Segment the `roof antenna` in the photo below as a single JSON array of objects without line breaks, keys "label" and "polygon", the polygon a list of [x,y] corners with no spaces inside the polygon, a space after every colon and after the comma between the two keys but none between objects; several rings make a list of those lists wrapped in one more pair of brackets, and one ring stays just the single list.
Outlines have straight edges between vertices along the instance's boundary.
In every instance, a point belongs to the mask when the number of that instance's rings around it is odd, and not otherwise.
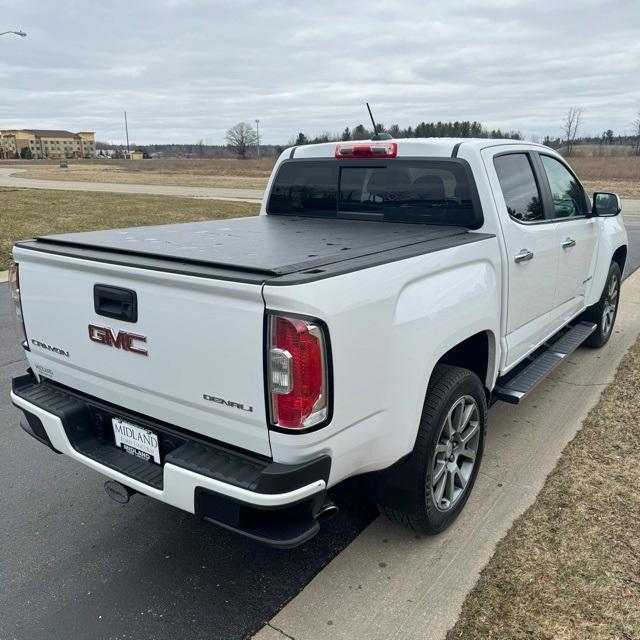
[{"label": "roof antenna", "polygon": [[382,140],[386,140],[393,139],[391,135],[385,132],[379,131],[378,127],[375,121],[371,110],[368,101],[366,104],[373,127],[373,132],[374,134],[371,139],[377,141]]}]

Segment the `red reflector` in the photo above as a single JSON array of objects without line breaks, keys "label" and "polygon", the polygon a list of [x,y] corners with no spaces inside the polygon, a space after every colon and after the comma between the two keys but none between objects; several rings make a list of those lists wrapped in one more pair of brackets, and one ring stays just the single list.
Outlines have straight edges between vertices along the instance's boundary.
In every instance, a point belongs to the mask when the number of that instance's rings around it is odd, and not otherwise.
[{"label": "red reflector", "polygon": [[294,429],[312,426],[322,421],[327,414],[326,379],[326,357],[323,331],[316,324],[297,318],[278,316],[272,316],[271,321],[270,380],[272,399],[272,420],[277,426]]},{"label": "red reflector", "polygon": [[9,271],[9,288],[10,298],[13,304],[15,329],[20,344],[26,349],[28,349],[28,345],[22,310],[20,286],[19,264],[11,264]]},{"label": "red reflector", "polygon": [[353,143],[345,144],[339,144],[336,146],[335,155],[336,158],[371,158],[382,157],[391,158],[397,156],[397,143],[393,142],[382,142],[378,143],[354,144]]}]

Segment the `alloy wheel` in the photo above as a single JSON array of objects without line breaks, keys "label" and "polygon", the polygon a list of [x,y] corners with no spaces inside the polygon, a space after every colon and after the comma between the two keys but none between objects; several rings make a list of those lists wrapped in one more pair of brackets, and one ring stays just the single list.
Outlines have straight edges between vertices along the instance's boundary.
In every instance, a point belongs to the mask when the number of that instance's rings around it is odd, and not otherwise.
[{"label": "alloy wheel", "polygon": [[449,511],[465,493],[475,467],[481,433],[479,408],[475,398],[465,394],[452,404],[443,422],[435,449],[432,463],[431,486],[430,490],[433,503],[439,511]]},{"label": "alloy wheel", "polygon": [[612,329],[617,309],[619,294],[619,281],[617,275],[614,273],[610,279],[606,297],[604,301],[602,323],[602,332],[603,336],[608,336]]}]

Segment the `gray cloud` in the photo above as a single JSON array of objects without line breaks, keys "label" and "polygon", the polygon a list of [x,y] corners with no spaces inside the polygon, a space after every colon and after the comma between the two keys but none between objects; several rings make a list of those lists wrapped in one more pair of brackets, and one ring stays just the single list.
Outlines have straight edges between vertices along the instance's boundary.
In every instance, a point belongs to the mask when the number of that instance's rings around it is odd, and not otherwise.
[{"label": "gray cloud", "polygon": [[360,0],[273,0],[269,1],[121,0],[49,2],[45,0],[0,0],[1,30],[20,27],[29,33],[28,38],[0,37],[0,128],[23,126],[95,130],[99,140],[123,141],[122,110],[128,109],[132,138],[139,143],[206,140],[211,143],[222,143],[226,129],[238,121],[260,118],[265,142],[284,143],[297,132],[338,131],[366,120],[363,102],[370,101],[380,122],[405,126],[424,120],[478,119],[488,126],[518,129],[529,135],[558,134],[561,118],[571,104],[584,107],[584,132],[597,133],[608,127],[622,133],[629,130],[640,105],[640,10],[636,0],[462,0],[447,2]]}]

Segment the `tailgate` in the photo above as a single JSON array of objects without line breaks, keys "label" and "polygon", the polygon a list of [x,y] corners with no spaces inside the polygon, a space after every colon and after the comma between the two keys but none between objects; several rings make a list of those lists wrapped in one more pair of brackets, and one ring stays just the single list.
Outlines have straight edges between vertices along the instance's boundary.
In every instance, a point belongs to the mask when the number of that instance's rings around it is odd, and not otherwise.
[{"label": "tailgate", "polygon": [[[265,410],[263,371],[264,304],[260,285],[195,277],[90,261],[16,248],[13,255],[19,264],[23,312],[31,351],[27,355],[34,372],[72,388],[125,408],[249,451],[270,456],[269,435]],[[96,284],[134,291],[137,304],[137,320],[133,322],[97,314],[94,303],[94,288]]]}]

